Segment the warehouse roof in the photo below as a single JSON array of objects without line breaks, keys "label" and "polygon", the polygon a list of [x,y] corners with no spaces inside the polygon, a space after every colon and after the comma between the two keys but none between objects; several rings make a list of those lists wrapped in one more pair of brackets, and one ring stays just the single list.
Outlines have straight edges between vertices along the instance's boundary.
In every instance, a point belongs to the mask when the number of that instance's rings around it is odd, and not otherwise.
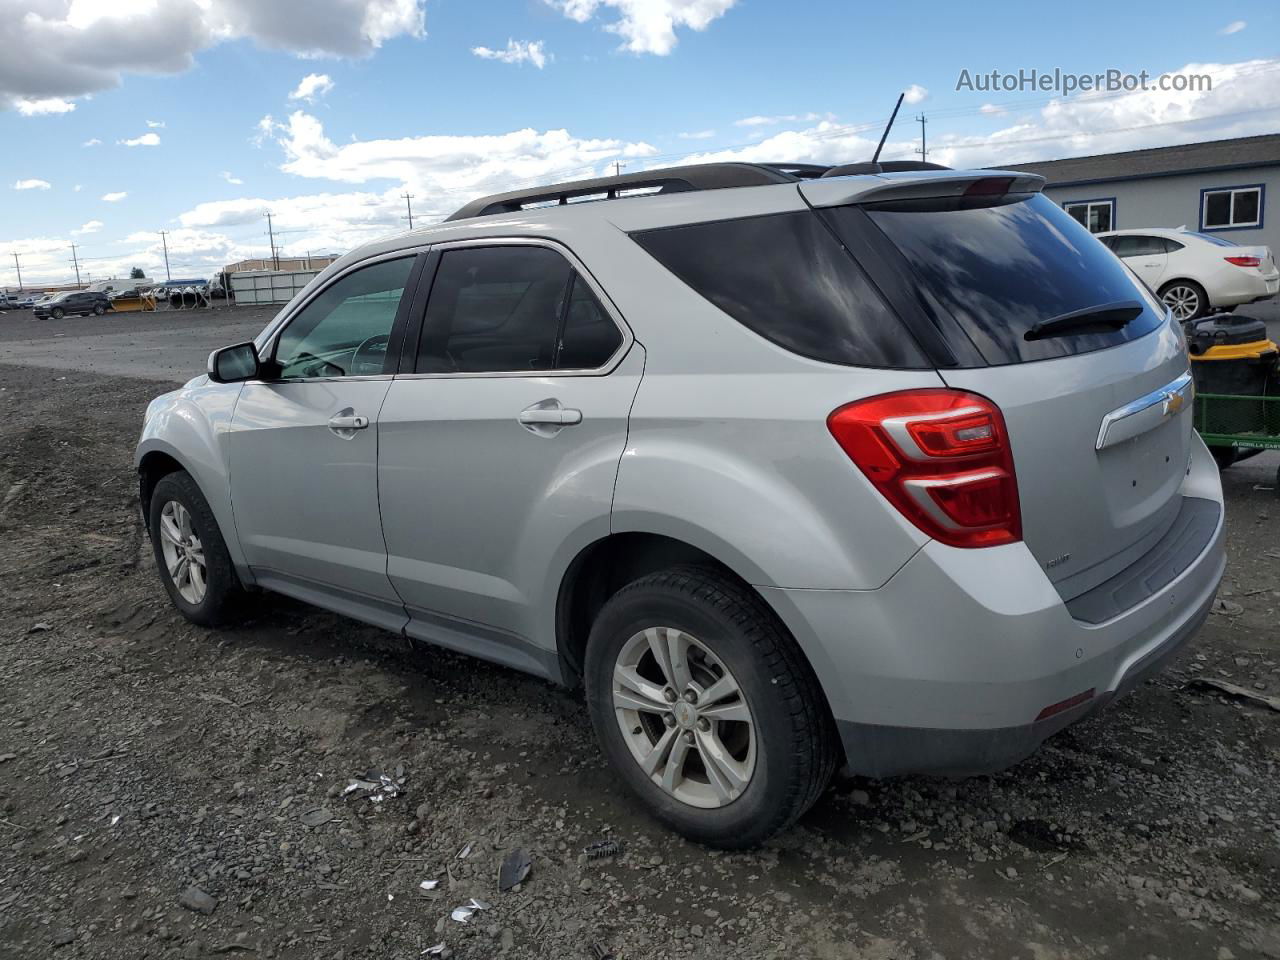
[{"label": "warehouse roof", "polygon": [[1265,135],[1039,162],[1002,164],[1001,169],[1024,171],[1044,176],[1048,186],[1067,185],[1142,178],[1273,165],[1280,166],[1280,134]]}]

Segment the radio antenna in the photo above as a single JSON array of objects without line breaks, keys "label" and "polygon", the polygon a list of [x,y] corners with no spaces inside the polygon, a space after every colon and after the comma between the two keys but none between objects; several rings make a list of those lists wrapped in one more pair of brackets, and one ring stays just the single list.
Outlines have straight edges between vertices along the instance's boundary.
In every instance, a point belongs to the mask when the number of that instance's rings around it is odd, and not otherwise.
[{"label": "radio antenna", "polygon": [[894,108],[871,161],[872,163],[876,163],[897,115],[906,93],[900,93]]}]

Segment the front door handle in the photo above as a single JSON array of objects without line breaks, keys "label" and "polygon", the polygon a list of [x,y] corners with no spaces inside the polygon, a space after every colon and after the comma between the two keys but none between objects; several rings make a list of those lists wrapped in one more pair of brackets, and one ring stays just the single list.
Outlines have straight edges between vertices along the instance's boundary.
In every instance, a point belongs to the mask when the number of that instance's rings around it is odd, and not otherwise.
[{"label": "front door handle", "polygon": [[350,439],[355,436],[356,431],[365,429],[371,424],[367,417],[355,414],[353,408],[346,408],[328,419],[329,429],[336,435],[344,439]]}]

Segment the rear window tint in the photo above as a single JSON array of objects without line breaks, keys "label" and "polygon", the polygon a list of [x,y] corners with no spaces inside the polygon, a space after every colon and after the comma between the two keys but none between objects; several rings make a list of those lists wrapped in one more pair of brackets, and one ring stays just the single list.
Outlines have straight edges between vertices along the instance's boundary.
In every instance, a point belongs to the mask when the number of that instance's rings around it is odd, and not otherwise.
[{"label": "rear window tint", "polygon": [[[948,312],[990,365],[1056,358],[1111,347],[1143,336],[1160,326],[1164,317],[1151,309],[1122,263],[1058,206],[1039,194],[1018,200],[899,201],[864,205],[862,209],[911,265],[921,286]],[[1145,306],[1141,315],[1119,330],[1091,328],[1061,336],[1029,340],[1024,337],[1038,322],[1116,301],[1137,301]],[[842,219],[855,214],[838,207],[828,212],[839,233]]]},{"label": "rear window tint", "polygon": [[658,229],[632,234],[641,247],[694,290],[749,329],[788,350],[812,359],[844,365],[919,369],[931,365],[902,324],[844,248],[817,216],[806,211]]}]

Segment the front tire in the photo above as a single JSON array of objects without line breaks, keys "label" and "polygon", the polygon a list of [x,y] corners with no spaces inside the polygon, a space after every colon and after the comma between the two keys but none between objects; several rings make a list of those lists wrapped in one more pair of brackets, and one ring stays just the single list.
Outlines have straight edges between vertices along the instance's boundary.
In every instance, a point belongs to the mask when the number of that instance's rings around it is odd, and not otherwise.
[{"label": "front tire", "polygon": [[590,717],[604,752],[628,786],[661,821],[691,840],[729,849],[753,847],[794,823],[826,789],[838,761],[837,738],[824,696],[813,671],[779,620],[757,595],[728,577],[697,567],[679,567],[637,579],[607,600],[593,624],[586,653],[585,680]]},{"label": "front tire", "polygon": [[192,477],[183,470],[164,476],[156,485],[151,497],[149,513],[149,531],[161,580],[175,607],[190,621],[202,626],[215,626],[234,618],[243,602],[243,592],[223,538],[207,501]]},{"label": "front tire", "polygon": [[54,308],[50,313],[51,317],[56,320],[62,319],[65,315],[63,310],[60,308]]},{"label": "front tire", "polygon": [[1205,315],[1209,310],[1209,300],[1203,287],[1194,281],[1186,280],[1174,280],[1162,287],[1159,292],[1160,298],[1171,311],[1175,320],[1182,323],[1197,319]]}]

